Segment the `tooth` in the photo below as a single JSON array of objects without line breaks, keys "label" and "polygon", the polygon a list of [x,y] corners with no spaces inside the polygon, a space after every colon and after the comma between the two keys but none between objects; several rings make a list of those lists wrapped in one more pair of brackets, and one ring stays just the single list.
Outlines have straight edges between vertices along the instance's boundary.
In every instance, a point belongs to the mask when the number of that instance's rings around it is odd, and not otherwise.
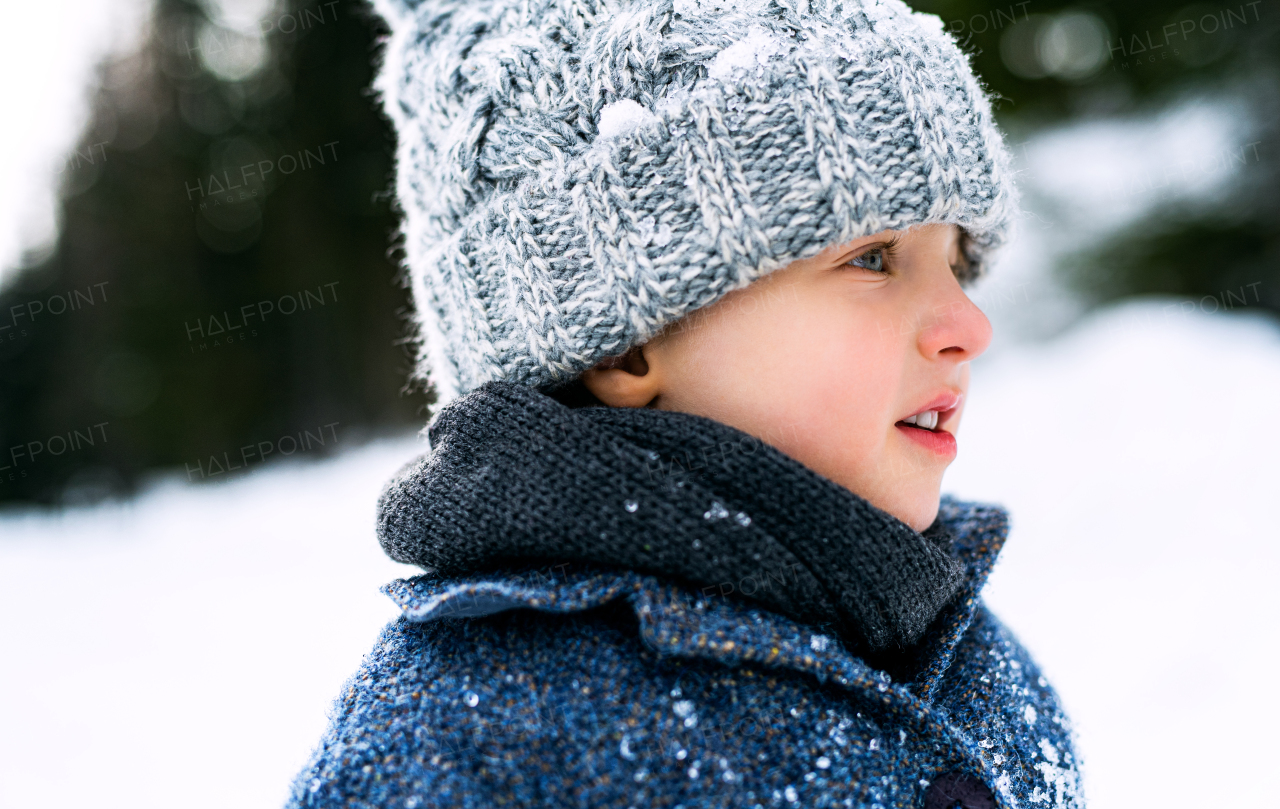
[{"label": "tooth", "polygon": [[914,415],[903,419],[903,422],[909,424],[916,425],[918,420],[916,415]]},{"label": "tooth", "polygon": [[933,430],[937,427],[938,419],[938,415],[937,411],[930,411],[926,414],[927,418],[926,429]]}]

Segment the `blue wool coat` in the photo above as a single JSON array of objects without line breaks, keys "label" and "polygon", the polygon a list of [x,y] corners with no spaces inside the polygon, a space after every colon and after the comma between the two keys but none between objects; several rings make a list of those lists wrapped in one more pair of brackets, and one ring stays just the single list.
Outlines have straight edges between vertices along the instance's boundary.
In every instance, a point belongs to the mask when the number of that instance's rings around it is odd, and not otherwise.
[{"label": "blue wool coat", "polygon": [[1072,732],[1055,693],[1027,652],[982,602],[979,595],[1008,531],[1004,510],[944,498],[940,515],[956,536],[956,552],[968,568],[964,589],[931,626],[912,672],[896,679],[850,653],[839,640],[714,587],[698,589],[631,571],[563,566],[445,579],[422,577],[394,582],[385,589],[404,613],[387,627],[334,708],[331,726],[292,789],[289,807],[855,807],[871,809],[1084,806]]}]

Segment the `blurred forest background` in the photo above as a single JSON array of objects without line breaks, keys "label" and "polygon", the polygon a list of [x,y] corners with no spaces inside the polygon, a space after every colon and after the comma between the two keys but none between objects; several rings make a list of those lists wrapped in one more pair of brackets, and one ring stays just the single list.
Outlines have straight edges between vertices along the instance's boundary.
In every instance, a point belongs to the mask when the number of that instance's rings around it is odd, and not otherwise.
[{"label": "blurred forest background", "polygon": [[[357,0],[291,0],[277,5],[255,28],[236,27],[196,0],[155,0],[144,47],[102,64],[90,123],[61,175],[61,231],[51,249],[26,254],[0,292],[0,502],[81,503],[132,491],[154,474],[173,473],[191,481],[216,480],[287,455],[317,456],[381,432],[410,430],[425,423],[431,391],[409,388],[408,295],[398,279],[391,133],[369,90],[381,28]],[[1276,1],[1210,5],[1132,0],[1123,4],[917,0],[915,8],[938,14],[970,54],[981,77],[997,96],[997,113],[1014,146],[1064,123],[1145,118],[1198,101],[1234,100],[1245,112],[1235,147],[1146,177],[1149,186],[1194,184],[1197,171],[1230,176],[1230,188],[1213,194],[1173,194],[1100,242],[1087,241],[1057,262],[1056,273],[1089,307],[1148,292],[1280,313],[1280,179],[1274,155],[1280,128],[1280,52]]]}]

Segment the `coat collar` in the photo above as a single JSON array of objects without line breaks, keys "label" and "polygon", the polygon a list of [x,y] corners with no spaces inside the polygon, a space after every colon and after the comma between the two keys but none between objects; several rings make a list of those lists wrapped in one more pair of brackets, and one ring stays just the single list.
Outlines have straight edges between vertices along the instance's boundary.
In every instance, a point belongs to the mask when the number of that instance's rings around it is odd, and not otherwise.
[{"label": "coat collar", "polygon": [[635,608],[644,641],[664,654],[712,659],[730,665],[750,663],[805,672],[869,694],[886,705],[893,704],[920,720],[976,611],[979,596],[1008,534],[1007,514],[1000,506],[961,502],[948,496],[943,498],[938,516],[953,533],[955,554],[964,562],[968,575],[960,592],[941,612],[914,651],[915,656],[896,669],[898,684],[888,670],[874,667],[848,651],[838,638],[736,597],[720,595],[715,586],[698,590],[634,571],[566,564],[506,570],[448,578],[425,576],[393,581],[382,589],[402,608],[405,619],[422,622],[443,618],[474,617],[523,608],[555,612],[579,612],[625,596]]}]

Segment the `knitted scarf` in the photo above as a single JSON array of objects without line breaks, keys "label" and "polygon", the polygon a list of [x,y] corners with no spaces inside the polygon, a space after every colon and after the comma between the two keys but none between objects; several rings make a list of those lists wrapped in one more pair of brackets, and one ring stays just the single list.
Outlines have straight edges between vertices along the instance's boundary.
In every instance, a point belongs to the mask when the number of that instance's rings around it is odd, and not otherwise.
[{"label": "knitted scarf", "polygon": [[569,407],[530,387],[491,381],[440,411],[429,431],[432,452],[406,467],[389,483],[379,502],[379,540],[392,559],[421,566],[431,575],[452,576],[535,562],[575,562],[626,568],[681,580],[712,594],[746,598],[799,621],[839,634],[850,648],[870,651],[903,649],[914,643],[963,581],[964,566],[950,554],[951,538],[938,521],[922,534],[757,438],[711,419],[683,413],[639,408]]}]

